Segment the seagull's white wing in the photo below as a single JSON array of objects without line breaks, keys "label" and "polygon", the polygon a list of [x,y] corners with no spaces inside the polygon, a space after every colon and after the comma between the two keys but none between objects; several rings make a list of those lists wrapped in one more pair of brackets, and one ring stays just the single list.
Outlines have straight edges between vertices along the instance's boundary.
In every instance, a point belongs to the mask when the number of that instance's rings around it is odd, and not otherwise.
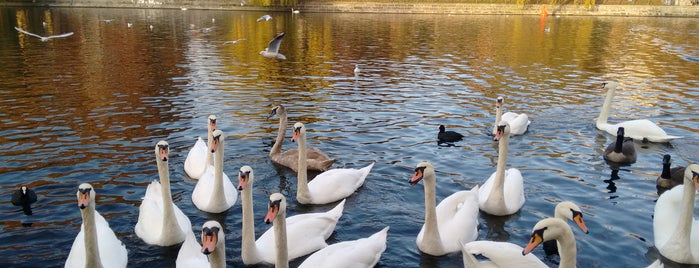
[{"label": "seagull's white wing", "polygon": [[268,52],[278,53],[279,48],[283,37],[284,37],[285,33],[283,32],[279,34],[269,42],[267,49]]},{"label": "seagull's white wing", "polygon": [[69,33],[65,33],[58,35],[54,35],[47,37],[50,38],[59,38],[71,36],[75,33],[72,32],[67,32]]},{"label": "seagull's white wing", "polygon": [[40,38],[40,39],[44,38],[43,36],[39,36],[39,35],[28,32],[20,28],[16,27],[14,27],[16,30],[24,34],[38,38]]}]

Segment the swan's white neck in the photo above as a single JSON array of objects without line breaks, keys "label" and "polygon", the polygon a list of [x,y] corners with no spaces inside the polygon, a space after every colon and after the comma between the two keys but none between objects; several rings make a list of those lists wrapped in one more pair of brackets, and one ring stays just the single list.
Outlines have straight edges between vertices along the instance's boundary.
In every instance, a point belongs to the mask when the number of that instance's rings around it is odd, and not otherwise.
[{"label": "swan's white neck", "polygon": [[[174,236],[178,236],[185,237],[178,225],[178,221],[177,220],[174,213],[173,202],[172,198],[171,191],[168,162],[158,159],[157,163],[160,181],[163,204],[163,223],[161,236],[169,235]],[[181,235],[174,235],[179,234]]]},{"label": "swan's white neck", "polygon": [[566,225],[566,226],[569,231],[563,232],[557,240],[557,244],[559,251],[560,261],[559,268],[575,268],[577,264],[576,265],[577,253],[576,244],[574,236],[570,227]]},{"label": "swan's white neck", "polygon": [[280,209],[278,213],[273,222],[275,235],[276,255],[276,261],[275,268],[288,268],[288,251],[286,223],[286,219],[285,210]]},{"label": "swan's white neck", "polygon": [[242,225],[242,245],[241,254],[244,264],[253,264],[258,262],[258,255],[255,242],[254,223],[254,216],[252,192],[252,178],[248,178],[248,183],[245,188],[241,190],[242,204],[242,216],[243,220]]},{"label": "swan's white neck", "polygon": [[684,180],[684,187],[682,200],[679,217],[675,230],[661,250],[663,254],[672,253],[672,260],[680,263],[691,262],[692,258],[691,235],[693,221],[693,215],[696,189],[693,181]]},{"label": "swan's white neck", "polygon": [[207,149],[206,164],[207,166],[212,165],[214,165],[213,153],[209,150],[212,148],[213,138],[213,133],[214,129],[212,127],[210,121],[208,124],[207,143]]},{"label": "swan's white neck", "polygon": [[225,250],[226,252],[225,242],[220,239],[220,235],[216,245],[216,249],[209,255],[208,260],[209,258],[210,267],[215,268],[227,268],[226,263]]},{"label": "swan's white neck", "polygon": [[496,105],[496,112],[495,123],[493,127],[493,134],[494,136],[497,132],[497,128],[501,120],[502,116],[502,108],[499,106],[501,105]]},{"label": "swan's white neck", "polygon": [[298,202],[303,204],[307,204],[311,203],[311,197],[308,186],[307,171],[307,166],[306,143],[306,132],[302,129],[299,134],[298,141],[298,145],[299,159],[298,163],[297,186],[297,194],[296,198]]},{"label": "swan's white neck", "polygon": [[[269,155],[277,154],[281,153],[282,149],[282,146],[287,126],[287,116],[286,112],[282,112],[277,115],[280,117],[279,123],[278,134],[277,136],[274,144],[270,151]],[[282,108],[278,108],[279,111]]]},{"label": "swan's white neck", "polygon": [[498,159],[495,176],[491,190],[488,196],[488,200],[484,203],[491,205],[494,208],[504,208],[506,211],[506,206],[504,198],[504,186],[506,166],[507,155],[509,143],[509,133],[504,133],[499,141]]},{"label": "swan's white neck", "polygon": [[435,255],[439,255],[438,252],[444,252],[438,225],[436,209],[436,180],[434,171],[427,171],[422,175],[426,177],[429,176],[429,178],[423,178],[425,205],[425,216],[424,233],[423,233],[421,249],[424,252]]},{"label": "swan's white neck", "polygon": [[222,138],[216,149],[216,154],[214,158],[214,183],[212,195],[211,195],[209,204],[226,204],[226,198],[224,193],[223,182],[223,157],[224,153],[223,139]]},{"label": "swan's white neck", "polygon": [[615,87],[614,86],[610,86],[606,94],[606,95],[603,106],[602,106],[600,114],[596,122],[596,126],[601,129],[603,128],[602,126],[607,124],[608,116],[612,100],[614,96],[615,91]]},{"label": "swan's white neck", "polygon": [[86,261],[86,267],[102,267],[101,260],[99,252],[97,232],[96,228],[95,217],[94,200],[90,200],[90,205],[83,209],[81,209],[82,218],[83,222],[84,240]]}]

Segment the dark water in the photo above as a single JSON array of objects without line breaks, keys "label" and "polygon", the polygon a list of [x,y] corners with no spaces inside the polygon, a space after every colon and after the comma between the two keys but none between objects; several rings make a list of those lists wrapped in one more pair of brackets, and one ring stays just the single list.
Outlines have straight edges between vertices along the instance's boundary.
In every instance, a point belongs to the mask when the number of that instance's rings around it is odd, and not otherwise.
[{"label": "dark water", "polygon": [[[390,224],[388,247],[378,266],[384,267],[462,267],[460,253],[435,258],[419,253],[414,241],[423,221],[424,203],[422,186],[410,187],[407,182],[417,162],[429,159],[438,171],[437,199],[483,182],[495,169],[497,147],[488,135],[494,120],[494,98],[506,95],[506,110],[527,113],[532,121],[528,133],[511,139],[507,166],[520,169],[525,179],[526,206],[516,215],[508,217],[481,217],[479,238],[526,245],[531,228],[539,219],[552,215],[556,202],[570,200],[582,206],[590,235],[576,231],[579,267],[643,267],[654,261],[652,217],[662,154],[671,154],[677,166],[699,161],[697,102],[699,92],[699,23],[696,19],[583,17],[469,16],[322,14],[272,14],[275,19],[261,24],[254,21],[264,13],[221,11],[1,8],[0,23],[0,191],[5,200],[0,206],[0,267],[58,267],[64,263],[81,222],[74,195],[78,184],[89,181],[97,189],[99,210],[128,248],[130,267],[172,267],[179,247],[163,248],[145,245],[133,232],[140,202],[148,182],[158,177],[152,150],[157,140],[166,139],[172,148],[171,176],[175,203],[189,216],[196,231],[208,219],[220,220],[225,227],[228,265],[240,267],[241,211],[240,202],[223,215],[211,215],[197,210],[190,201],[194,183],[183,173],[183,162],[196,137],[206,135],[205,116],[218,114],[220,128],[227,133],[224,171],[232,177],[243,164],[253,166],[257,180],[254,192],[258,236],[268,227],[261,223],[269,193],[281,192],[292,198],[296,190],[295,173],[273,165],[267,155],[275,137],[278,120],[265,118],[273,106],[282,102],[290,109],[290,123],[303,120],[309,130],[309,143],[340,159],[334,167],[358,167],[377,161],[363,188],[347,199],[345,211],[330,242],[351,240],[367,236]],[[610,120],[647,118],[658,123],[673,135],[686,136],[669,144],[638,144],[638,162],[619,171],[618,178],[611,180],[612,169],[602,160],[601,151],[614,138],[596,130],[593,123],[599,112],[604,94],[597,86],[606,79],[621,82]],[[25,183],[40,195],[29,216],[10,204],[11,193]],[[265,60],[258,53],[275,34],[287,32],[281,48],[288,61]],[[436,136],[439,123],[468,137],[451,147],[437,146]],[[15,32],[15,26],[43,35],[74,31],[74,36],[45,42]],[[289,214],[327,210],[331,206],[301,206],[290,198]],[[363,70],[356,78],[352,69],[358,63]],[[234,46],[223,42],[246,38]],[[542,248],[533,252],[543,259]]]}]

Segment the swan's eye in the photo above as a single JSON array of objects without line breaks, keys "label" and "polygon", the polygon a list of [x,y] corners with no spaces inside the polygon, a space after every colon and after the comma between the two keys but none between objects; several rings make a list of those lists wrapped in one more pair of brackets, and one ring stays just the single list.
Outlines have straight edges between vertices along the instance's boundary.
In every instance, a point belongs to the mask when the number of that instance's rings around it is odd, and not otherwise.
[{"label": "swan's eye", "polygon": [[89,188],[82,188],[78,190],[83,194],[87,194],[91,192],[90,191],[93,189]]}]

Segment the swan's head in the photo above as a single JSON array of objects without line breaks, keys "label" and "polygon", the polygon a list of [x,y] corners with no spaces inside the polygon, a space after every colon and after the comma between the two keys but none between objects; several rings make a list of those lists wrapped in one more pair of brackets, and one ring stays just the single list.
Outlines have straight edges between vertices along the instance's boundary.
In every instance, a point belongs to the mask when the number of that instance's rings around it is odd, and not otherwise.
[{"label": "swan's head", "polygon": [[168,161],[169,151],[169,145],[167,141],[161,140],[156,144],[155,149],[155,153],[158,161],[166,162]]},{"label": "swan's head", "polygon": [[203,224],[201,237],[202,243],[202,247],[201,252],[206,255],[212,254],[216,248],[219,243],[223,243],[225,237],[222,230],[222,226],[216,221],[208,221]]},{"label": "swan's head", "polygon": [[281,104],[274,107],[273,107],[271,111],[267,117],[267,119],[269,119],[278,114],[280,115],[285,114],[286,114],[285,108]]},{"label": "swan's head", "polygon": [[572,231],[566,222],[560,219],[556,218],[546,218],[541,220],[534,226],[531,234],[529,243],[525,246],[522,252],[522,255],[525,255],[529,253],[534,250],[537,246],[545,241],[558,239],[568,232],[572,233]]},{"label": "swan's head", "polygon": [[493,139],[495,141],[499,141],[502,137],[511,135],[510,134],[510,127],[508,123],[503,121],[501,121],[497,127],[496,133]]},{"label": "swan's head", "polygon": [[[433,175],[434,171],[433,167],[431,163],[427,161],[423,161],[418,164],[417,165],[415,169],[414,174],[412,177],[409,181],[410,185],[413,186],[417,184],[420,181],[424,179],[426,174],[430,174]],[[427,176],[427,178],[430,178],[434,176],[432,176]]]},{"label": "swan's head", "polygon": [[583,232],[588,233],[589,232],[585,224],[583,219],[583,215],[581,209],[577,205],[569,201],[565,201],[558,204],[555,209],[555,213],[556,217],[562,217],[574,221]]},{"label": "swan's head", "polygon": [[607,94],[611,94],[613,95],[615,91],[618,86],[618,83],[616,82],[610,81],[606,81],[602,83],[602,89],[603,89],[607,90]]},{"label": "swan's head", "polygon": [[283,194],[279,193],[275,193],[271,195],[270,194],[268,211],[263,221],[268,224],[273,222],[276,217],[279,216],[283,217],[285,213],[286,209],[286,200]]},{"label": "swan's head", "polygon": [[687,185],[694,185],[695,189],[695,192],[699,187],[699,165],[697,164],[691,164],[685,169],[684,180],[685,180],[684,184]]},{"label": "swan's head", "polygon": [[238,190],[241,191],[249,187],[248,185],[252,186],[254,176],[253,175],[253,169],[249,166],[244,166],[240,168],[239,175],[239,179]]},{"label": "swan's head", "polygon": [[220,144],[222,144],[224,140],[224,136],[222,131],[218,129],[212,133],[212,144],[211,149],[210,147],[212,153],[215,153],[218,148],[219,148]]},{"label": "swan's head", "polygon": [[208,125],[211,130],[211,131],[216,130],[216,123],[217,119],[216,115],[212,115],[214,114],[208,116]]},{"label": "swan's head", "polygon": [[294,142],[297,140],[298,140],[302,133],[305,133],[305,127],[303,123],[299,122],[298,122],[294,124],[294,127],[292,139],[291,141]]},{"label": "swan's head", "polygon": [[501,108],[504,102],[504,98],[502,96],[498,96],[496,100],[496,108]]},{"label": "swan's head", "polygon": [[95,192],[92,186],[88,183],[83,183],[79,185],[77,193],[78,205],[80,209],[84,209],[88,207],[93,204],[94,204],[95,196]]}]

